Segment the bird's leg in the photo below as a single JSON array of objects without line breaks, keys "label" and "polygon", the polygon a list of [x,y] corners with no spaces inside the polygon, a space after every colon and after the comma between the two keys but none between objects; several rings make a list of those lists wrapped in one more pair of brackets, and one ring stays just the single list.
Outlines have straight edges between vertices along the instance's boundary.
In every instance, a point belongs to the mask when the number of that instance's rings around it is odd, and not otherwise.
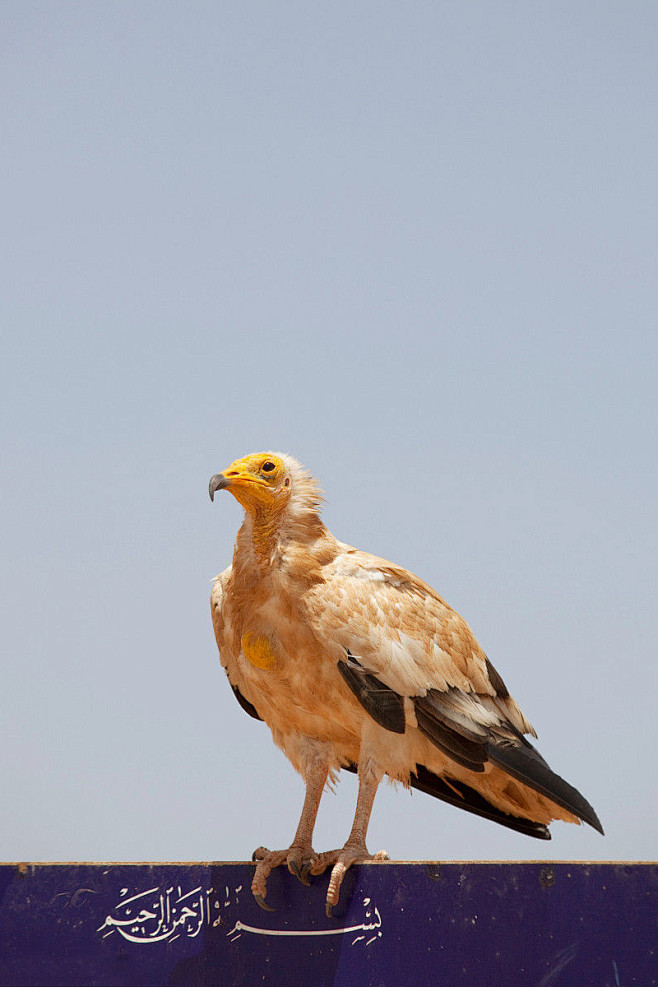
[{"label": "bird's leg", "polygon": [[304,884],[309,885],[308,874],[316,856],[312,846],[312,837],[320,802],[327,779],[328,767],[326,759],[322,758],[313,764],[312,768],[306,780],[306,790],[303,808],[294,839],[288,851],[287,861],[288,869]]},{"label": "bird's leg", "polygon": [[331,909],[337,904],[342,883],[346,872],[352,864],[369,860],[388,860],[388,855],[384,850],[373,855],[369,854],[365,841],[370,817],[376,792],[383,773],[369,756],[360,761],[358,772],[359,778],[359,786],[357,802],[352,828],[347,841],[342,849],[319,854],[316,863],[310,868],[313,875],[321,873],[330,865],[332,869],[326,900],[327,915],[331,918]]},{"label": "bird's leg", "polygon": [[312,837],[320,802],[328,776],[329,762],[327,745],[316,741],[304,741],[302,762],[306,786],[305,797],[301,815],[295,836],[289,848],[279,851],[270,851],[260,846],[254,853],[253,858],[257,863],[251,889],[259,905],[267,910],[270,908],[265,903],[267,879],[272,869],[286,862],[290,872],[306,885],[310,884],[308,876],[317,857],[312,847]]}]

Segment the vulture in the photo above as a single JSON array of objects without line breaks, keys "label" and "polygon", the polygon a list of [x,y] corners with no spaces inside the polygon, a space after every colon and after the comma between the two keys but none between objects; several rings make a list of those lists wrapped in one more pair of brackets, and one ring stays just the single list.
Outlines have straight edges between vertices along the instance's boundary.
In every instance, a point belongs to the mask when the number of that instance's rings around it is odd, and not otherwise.
[{"label": "vulture", "polygon": [[[578,791],[554,772],[526,737],[537,735],[463,618],[427,583],[402,567],[338,541],[320,520],[321,492],[312,474],[288,454],[265,452],[240,458],[210,479],[209,494],[228,490],[244,508],[245,516],[237,536],[232,563],[214,581],[211,594],[212,619],[221,661],[236,699],[247,714],[268,724],[273,738],[303,778],[306,796],[292,845],[282,850],[256,849],[252,893],[266,910],[267,879],[272,869],[283,864],[303,883],[331,867],[326,903],[327,915],[337,903],[344,874],[353,863],[387,858],[384,851],[371,856],[365,843],[375,793],[383,776],[531,837],[550,840],[549,822],[587,823],[603,834],[596,812]],[[358,794],[351,832],[342,848],[316,854],[312,844],[314,826],[324,787],[334,783],[341,768],[358,774]]]}]

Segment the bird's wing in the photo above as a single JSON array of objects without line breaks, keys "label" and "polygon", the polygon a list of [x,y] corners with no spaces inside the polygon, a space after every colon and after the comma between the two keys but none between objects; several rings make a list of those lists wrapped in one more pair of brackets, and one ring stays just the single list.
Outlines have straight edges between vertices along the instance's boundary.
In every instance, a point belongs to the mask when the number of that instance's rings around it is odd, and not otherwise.
[{"label": "bird's wing", "polygon": [[229,674],[225,657],[226,653],[224,638],[224,610],[223,603],[229,578],[233,567],[229,567],[215,578],[211,592],[211,611],[214,631],[219,651],[220,660],[229,680],[234,696],[243,710],[250,716],[258,720],[262,719],[254,706],[242,693],[236,684],[231,681]]},{"label": "bird's wing", "polygon": [[323,571],[324,580],[305,595],[315,633],[326,641],[342,647],[344,660],[356,674],[359,667],[400,696],[426,700],[420,705],[429,708],[439,702],[445,706],[445,712],[464,732],[480,734],[479,723],[484,729],[506,722],[517,732],[534,734],[533,729],[508,691],[502,679],[484,653],[466,622],[427,584],[407,570],[374,556],[344,546],[343,550]]},{"label": "bird's wing", "polygon": [[231,575],[232,567],[230,566],[214,579],[211,591],[211,611],[213,627],[222,665],[226,668],[225,660],[222,656],[222,652],[224,647],[224,602],[227,584]]},{"label": "bird's wing", "polygon": [[464,768],[481,774],[487,761],[600,830],[597,815],[578,791],[554,773],[523,735],[534,731],[477,642],[466,622],[428,585],[409,572],[386,561],[347,547],[324,570],[324,581],[306,595],[315,633],[336,654],[342,649],[336,666],[363,708],[384,728],[402,734],[410,721],[437,748]]}]

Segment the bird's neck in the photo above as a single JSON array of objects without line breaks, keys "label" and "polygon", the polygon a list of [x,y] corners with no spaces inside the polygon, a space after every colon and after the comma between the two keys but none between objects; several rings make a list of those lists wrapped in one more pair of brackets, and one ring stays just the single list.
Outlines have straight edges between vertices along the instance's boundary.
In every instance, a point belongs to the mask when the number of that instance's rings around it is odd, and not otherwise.
[{"label": "bird's neck", "polygon": [[250,510],[246,514],[236,542],[236,554],[240,556],[243,562],[248,558],[263,575],[277,564],[282,556],[284,548],[292,543],[307,547],[327,532],[318,515],[314,513],[303,518],[298,518],[285,511],[278,512]]},{"label": "bird's neck", "polygon": [[259,568],[268,568],[271,564],[276,555],[281,533],[281,517],[280,512],[266,511],[256,508],[246,512],[245,519],[241,528],[238,541],[248,548]]}]

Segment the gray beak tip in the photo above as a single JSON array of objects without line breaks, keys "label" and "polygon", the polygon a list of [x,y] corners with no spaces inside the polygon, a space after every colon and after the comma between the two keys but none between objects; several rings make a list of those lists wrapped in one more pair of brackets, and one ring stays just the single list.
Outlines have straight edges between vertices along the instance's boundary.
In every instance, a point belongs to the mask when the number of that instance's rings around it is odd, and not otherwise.
[{"label": "gray beak tip", "polygon": [[209,494],[210,498],[214,503],[214,494],[219,490],[225,489],[228,485],[227,479],[221,473],[213,476],[209,482]]}]

